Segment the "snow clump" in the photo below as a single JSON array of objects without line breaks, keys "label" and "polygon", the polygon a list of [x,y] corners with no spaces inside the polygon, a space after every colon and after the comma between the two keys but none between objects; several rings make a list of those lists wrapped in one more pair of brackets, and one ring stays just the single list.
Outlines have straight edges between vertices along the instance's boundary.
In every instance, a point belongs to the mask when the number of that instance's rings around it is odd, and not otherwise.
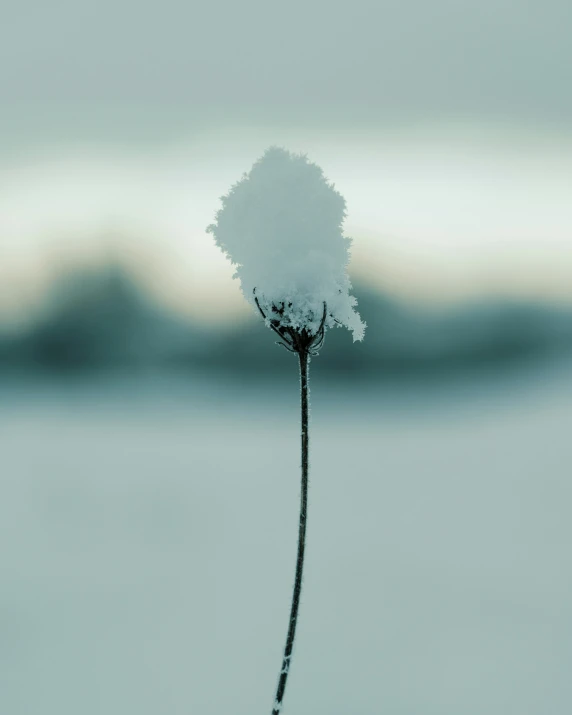
[{"label": "snow clump", "polygon": [[351,240],[343,235],[342,227],[346,214],[346,201],[325,178],[322,169],[302,154],[294,154],[278,147],[271,147],[235,185],[221,198],[222,208],[217,212],[215,222],[206,229],[236,268],[235,278],[239,278],[244,296],[254,306],[257,301],[267,317],[267,322],[284,329],[314,334],[319,330],[326,304],[325,328],[344,325],[353,333],[354,341],[363,339],[365,326],[355,309],[357,301],[350,293],[351,285],[347,272]]}]

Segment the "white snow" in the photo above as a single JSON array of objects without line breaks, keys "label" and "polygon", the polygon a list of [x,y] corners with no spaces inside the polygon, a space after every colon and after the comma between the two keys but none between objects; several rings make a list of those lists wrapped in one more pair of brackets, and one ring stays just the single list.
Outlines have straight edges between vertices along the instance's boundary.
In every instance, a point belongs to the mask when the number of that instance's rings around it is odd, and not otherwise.
[{"label": "white snow", "polygon": [[343,224],[346,214],[345,200],[325,178],[321,169],[302,154],[294,154],[277,147],[271,147],[224,197],[215,222],[206,229],[214,235],[216,242],[236,267],[235,277],[239,279],[246,299],[254,305],[256,296],[264,312],[281,326],[312,332],[318,331],[326,303],[327,309],[326,328],[344,325],[353,333],[354,340],[363,340],[365,325],[355,310],[356,300],[350,295],[351,285],[347,271],[351,239],[343,235]]},{"label": "white snow", "polygon": [[[128,393],[94,382],[85,396],[79,389],[2,388],[0,483],[0,712],[4,715],[205,715],[270,713],[282,660],[295,568],[299,497],[299,409],[296,391],[239,386],[203,379],[152,386],[135,382]],[[572,372],[555,379],[540,375],[536,384],[509,387],[507,377],[492,386],[461,384],[449,404],[436,388],[414,386],[402,397],[388,389],[330,389],[315,378],[306,566],[296,646],[283,707],[286,715],[513,715],[563,715],[572,703],[572,561],[571,556]]]}]

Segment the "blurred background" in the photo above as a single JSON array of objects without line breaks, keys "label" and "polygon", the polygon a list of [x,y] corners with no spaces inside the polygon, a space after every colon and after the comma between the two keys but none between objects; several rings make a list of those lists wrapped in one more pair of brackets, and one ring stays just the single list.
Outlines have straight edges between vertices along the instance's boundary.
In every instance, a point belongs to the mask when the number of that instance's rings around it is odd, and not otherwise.
[{"label": "blurred background", "polygon": [[0,712],[10,715],[207,715],[269,713],[282,654],[295,564],[299,490],[298,378],[296,360],[280,348],[241,297],[232,268],[205,231],[224,193],[272,143],[309,154],[348,201],[346,233],[354,239],[350,275],[367,326],[365,342],[353,345],[348,331],[330,330],[322,354],[312,362],[311,484],[307,567],[296,650],[284,710],[299,715],[564,715],[572,705],[572,520],[572,130],[570,82],[572,7],[566,0],[438,0],[268,3],[88,2],[32,2],[2,6],[0,54]]}]

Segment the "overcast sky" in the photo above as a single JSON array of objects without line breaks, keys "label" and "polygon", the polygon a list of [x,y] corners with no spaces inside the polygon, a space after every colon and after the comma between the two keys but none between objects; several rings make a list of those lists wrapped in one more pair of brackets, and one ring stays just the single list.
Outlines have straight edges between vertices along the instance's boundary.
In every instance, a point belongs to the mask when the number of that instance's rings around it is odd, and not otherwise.
[{"label": "overcast sky", "polygon": [[129,110],[137,113],[140,125],[152,124],[160,114],[178,123],[208,120],[281,120],[325,123],[375,123],[395,118],[404,119],[464,117],[566,125],[572,118],[572,3],[568,0],[336,0],[273,2],[266,0],[225,0],[221,2],[114,0],[23,0],[3,4],[0,31],[0,84],[4,121],[42,131],[42,122],[51,123],[50,114],[91,114],[94,128],[100,115]]},{"label": "overcast sky", "polygon": [[443,0],[320,2],[181,2],[21,0],[2,7],[0,30],[0,307],[35,292],[63,256],[87,254],[121,233],[132,258],[155,269],[153,283],[171,302],[186,306],[210,289],[213,311],[222,299],[239,304],[230,269],[204,232],[218,206],[218,198],[271,143],[309,152],[348,199],[348,230],[356,239],[352,271],[402,295],[439,299],[507,292],[572,298],[572,0]]}]

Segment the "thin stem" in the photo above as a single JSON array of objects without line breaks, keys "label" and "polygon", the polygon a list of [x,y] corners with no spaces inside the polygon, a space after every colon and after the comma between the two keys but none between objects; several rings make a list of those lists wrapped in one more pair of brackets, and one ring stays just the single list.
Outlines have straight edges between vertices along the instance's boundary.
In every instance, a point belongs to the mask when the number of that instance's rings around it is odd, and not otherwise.
[{"label": "thin stem", "polygon": [[280,675],[272,715],[279,715],[281,709],[291,662],[297,622],[302,582],[305,548],[307,509],[308,485],[308,459],[309,437],[308,398],[308,380],[309,358],[308,349],[299,350],[301,391],[301,494],[298,550],[295,579],[288,631]]},{"label": "thin stem", "polygon": [[[285,345],[282,343],[276,343],[282,345],[288,349],[293,348],[293,345],[280,327],[275,324],[279,321],[268,319],[266,315],[262,309],[256,295],[256,288],[253,291],[255,298],[255,303],[258,309],[264,320],[275,333],[287,344]],[[295,350],[291,350],[292,352],[296,352]]]}]

